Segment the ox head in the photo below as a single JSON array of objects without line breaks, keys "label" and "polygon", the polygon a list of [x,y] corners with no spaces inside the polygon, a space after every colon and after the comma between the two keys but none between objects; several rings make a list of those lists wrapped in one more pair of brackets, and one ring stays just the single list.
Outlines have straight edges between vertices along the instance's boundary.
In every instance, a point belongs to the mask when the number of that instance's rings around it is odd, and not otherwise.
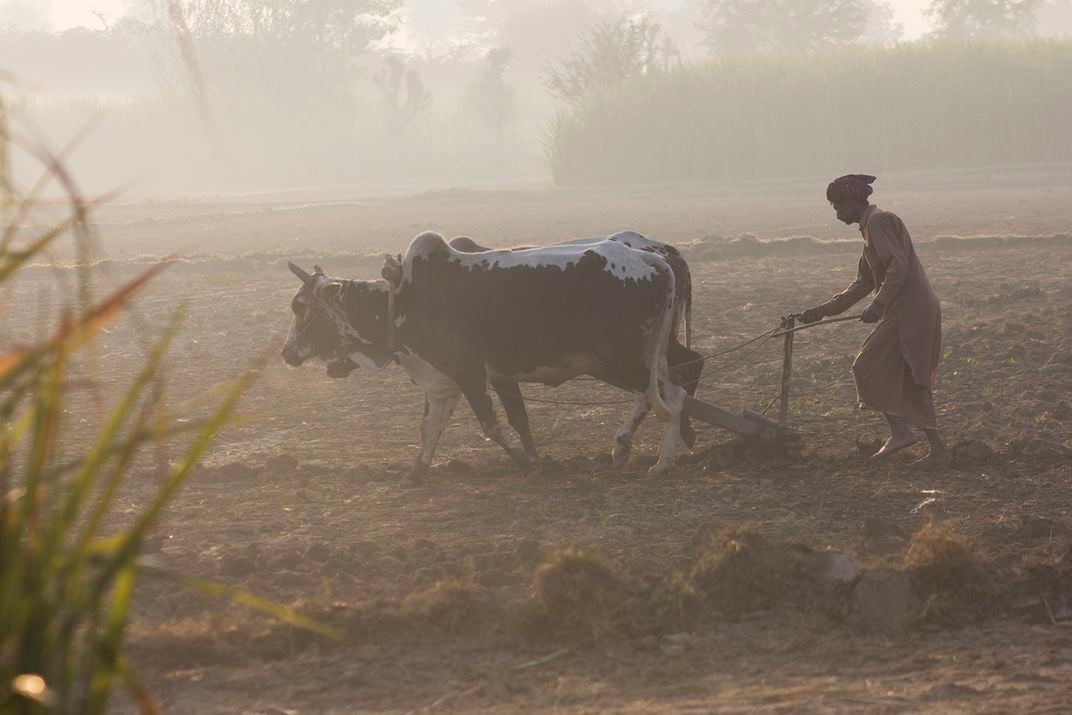
[{"label": "ox head", "polygon": [[299,366],[312,357],[330,363],[340,352],[344,341],[329,302],[333,295],[341,290],[342,284],[327,278],[319,266],[314,266],[314,273],[310,274],[293,263],[288,263],[289,270],[301,280],[301,286],[291,301],[292,319],[287,338],[282,350],[282,356],[285,362],[292,366]]},{"label": "ox head", "polygon": [[291,366],[299,366],[312,357],[324,361],[329,376],[339,378],[346,377],[359,366],[380,367],[387,362],[386,339],[374,340],[379,333],[386,334],[382,324],[377,331],[376,320],[385,325],[386,311],[386,288],[359,281],[344,282],[327,277],[317,265],[312,275],[290,262],[287,267],[301,280],[301,285],[291,302],[293,316],[282,354],[284,361]]}]

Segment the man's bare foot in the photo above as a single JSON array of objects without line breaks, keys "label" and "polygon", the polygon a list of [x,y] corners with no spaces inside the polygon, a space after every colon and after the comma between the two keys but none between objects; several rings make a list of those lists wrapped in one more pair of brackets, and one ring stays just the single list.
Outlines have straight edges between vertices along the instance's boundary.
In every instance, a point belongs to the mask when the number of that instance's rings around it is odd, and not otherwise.
[{"label": "man's bare foot", "polygon": [[913,434],[909,433],[900,435],[892,435],[881,448],[870,457],[868,461],[879,461],[887,458],[899,451],[915,444],[919,443],[921,439]]},{"label": "man's bare foot", "polygon": [[911,464],[911,468],[921,471],[931,472],[944,470],[949,466],[952,461],[952,455],[947,451],[937,451],[931,450],[927,455]]}]

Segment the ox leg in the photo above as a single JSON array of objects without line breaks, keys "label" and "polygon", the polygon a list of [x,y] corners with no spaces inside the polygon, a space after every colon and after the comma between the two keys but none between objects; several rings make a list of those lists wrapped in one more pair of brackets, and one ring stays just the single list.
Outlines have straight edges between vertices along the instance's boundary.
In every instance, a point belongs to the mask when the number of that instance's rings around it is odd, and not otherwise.
[{"label": "ox leg", "polygon": [[633,408],[615,435],[612,451],[613,468],[622,468],[629,460],[634,434],[650,410],[650,401],[648,395],[644,393],[638,393]]},{"label": "ox leg", "polygon": [[680,436],[680,423],[685,401],[686,394],[685,390],[669,381],[660,381],[660,389],[663,396],[663,400],[669,409],[670,414],[664,418],[664,434],[661,444],[658,462],[649,471],[649,475],[656,476],[664,474],[672,468],[677,440]]},{"label": "ox leg", "polygon": [[492,401],[486,390],[486,376],[482,373],[478,379],[472,379],[459,380],[459,384],[465,397],[481,424],[486,436],[501,446],[522,471],[527,471],[531,463],[529,457],[521,450],[510,444],[503,432],[497,418]]},{"label": "ox leg", "polygon": [[[698,353],[679,344],[676,339],[671,339],[668,352],[671,378],[674,383],[684,388],[688,396],[694,396],[697,388],[704,365],[704,358]],[[690,449],[695,445],[696,433],[687,415],[683,414],[681,418],[681,438]]]},{"label": "ox leg", "polygon": [[439,440],[448,423],[461,395],[454,395],[443,397],[435,397],[426,395],[425,408],[421,426],[421,450],[417,460],[410,472],[402,481],[403,485],[416,485],[422,482],[430,467]]},{"label": "ox leg", "polygon": [[529,419],[519,384],[515,382],[505,382],[493,381],[492,386],[499,397],[510,425],[514,429],[521,441],[524,452],[529,458],[536,460],[539,456],[531,433]]}]

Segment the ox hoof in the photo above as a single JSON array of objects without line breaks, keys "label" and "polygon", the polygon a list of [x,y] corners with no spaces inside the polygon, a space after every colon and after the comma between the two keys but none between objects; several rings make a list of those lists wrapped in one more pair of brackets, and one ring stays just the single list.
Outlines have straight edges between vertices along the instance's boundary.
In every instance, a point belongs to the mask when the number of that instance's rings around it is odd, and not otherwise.
[{"label": "ox hoof", "polygon": [[671,468],[670,465],[661,465],[657,463],[648,470],[648,477],[660,477],[669,473]]},{"label": "ox hoof", "polygon": [[428,465],[417,463],[407,475],[398,482],[398,486],[402,488],[415,488],[423,485],[425,476],[428,470]]},{"label": "ox hoof", "polygon": [[626,449],[622,450],[615,449],[612,453],[612,468],[617,469],[624,468],[630,459],[630,450]]},{"label": "ox hoof", "polygon": [[680,436],[687,448],[691,449],[694,447],[696,440],[696,433],[689,420],[683,417],[681,421],[680,430]]},{"label": "ox hoof", "polygon": [[521,470],[522,474],[526,475],[536,470],[538,465],[537,461],[530,458],[523,452],[515,450],[510,450],[509,453],[516,466]]}]

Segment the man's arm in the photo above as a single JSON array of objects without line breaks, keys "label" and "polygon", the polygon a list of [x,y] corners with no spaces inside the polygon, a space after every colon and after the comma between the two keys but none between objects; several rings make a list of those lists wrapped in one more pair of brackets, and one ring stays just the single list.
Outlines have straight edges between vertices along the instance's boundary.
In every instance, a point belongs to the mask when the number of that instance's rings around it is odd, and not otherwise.
[{"label": "man's arm", "polygon": [[835,295],[828,301],[819,307],[825,316],[832,316],[841,314],[853,306],[874,289],[874,285],[870,268],[862,254],[858,266],[858,274],[856,280],[845,290]]}]

